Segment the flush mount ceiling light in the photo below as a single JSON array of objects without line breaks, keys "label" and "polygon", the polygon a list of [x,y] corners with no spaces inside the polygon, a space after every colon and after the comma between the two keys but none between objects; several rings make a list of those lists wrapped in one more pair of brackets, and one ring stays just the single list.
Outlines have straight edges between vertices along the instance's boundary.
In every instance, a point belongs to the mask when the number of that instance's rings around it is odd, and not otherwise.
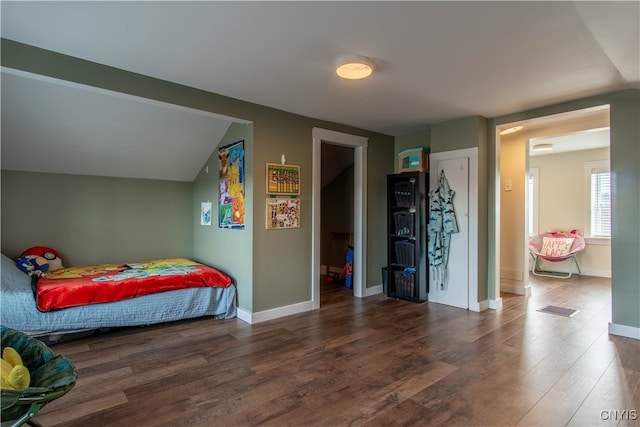
[{"label": "flush mount ceiling light", "polygon": [[373,64],[371,60],[362,56],[346,56],[339,60],[336,67],[336,74],[342,78],[347,79],[362,79],[371,75],[373,71]]},{"label": "flush mount ceiling light", "polygon": [[520,125],[518,126],[516,126],[504,129],[500,131],[500,135],[507,135],[518,131],[522,129],[524,127]]},{"label": "flush mount ceiling light", "polygon": [[537,152],[546,151],[550,151],[553,149],[553,145],[551,144],[538,144],[533,147],[533,151]]}]

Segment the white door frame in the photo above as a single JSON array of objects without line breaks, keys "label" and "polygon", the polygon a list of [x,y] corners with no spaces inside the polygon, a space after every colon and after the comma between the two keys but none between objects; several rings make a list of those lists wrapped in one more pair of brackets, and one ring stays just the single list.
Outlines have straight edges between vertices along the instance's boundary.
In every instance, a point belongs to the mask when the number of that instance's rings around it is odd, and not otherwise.
[{"label": "white door frame", "polygon": [[367,152],[368,138],[358,136],[320,128],[312,128],[313,147],[312,164],[312,259],[311,279],[312,287],[312,308],[317,310],[320,306],[320,281],[321,271],[320,266],[321,232],[321,146],[322,142],[354,148],[354,243],[353,283],[354,297],[363,297],[366,284],[366,259],[367,195]]}]

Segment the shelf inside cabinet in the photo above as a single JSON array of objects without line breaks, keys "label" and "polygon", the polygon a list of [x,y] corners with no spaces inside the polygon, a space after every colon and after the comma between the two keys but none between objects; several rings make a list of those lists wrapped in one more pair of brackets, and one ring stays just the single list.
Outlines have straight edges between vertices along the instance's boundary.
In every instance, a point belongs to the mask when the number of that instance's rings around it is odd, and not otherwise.
[{"label": "shelf inside cabinet", "polygon": [[410,172],[399,174],[387,175],[387,293],[388,297],[403,299],[416,302],[427,301],[428,272],[426,252],[427,208],[428,193],[427,188],[428,178],[426,173],[418,172]]}]

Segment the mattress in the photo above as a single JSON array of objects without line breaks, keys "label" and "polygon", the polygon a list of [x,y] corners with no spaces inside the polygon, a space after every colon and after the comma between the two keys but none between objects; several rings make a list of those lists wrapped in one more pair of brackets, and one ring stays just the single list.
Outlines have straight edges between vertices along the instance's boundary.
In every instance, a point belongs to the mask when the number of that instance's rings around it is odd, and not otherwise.
[{"label": "mattress", "polygon": [[114,327],[147,325],[205,316],[211,316],[217,319],[229,319],[237,316],[236,297],[236,288],[233,283],[226,288],[205,287],[176,290],[141,296],[121,301],[74,307],[48,312],[42,312],[37,309],[30,277],[19,269],[12,260],[3,254],[1,268],[0,307],[1,325],[36,336],[57,333]]}]

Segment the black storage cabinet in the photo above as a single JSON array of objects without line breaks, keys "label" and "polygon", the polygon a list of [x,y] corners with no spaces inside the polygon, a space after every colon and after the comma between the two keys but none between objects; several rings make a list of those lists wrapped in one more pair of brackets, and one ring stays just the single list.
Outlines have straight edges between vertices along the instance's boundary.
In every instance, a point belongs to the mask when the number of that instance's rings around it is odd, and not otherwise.
[{"label": "black storage cabinet", "polygon": [[428,283],[427,240],[428,208],[428,174],[423,172],[406,172],[406,173],[387,175],[387,278],[386,292],[389,297],[402,299],[417,302],[427,301]]}]

